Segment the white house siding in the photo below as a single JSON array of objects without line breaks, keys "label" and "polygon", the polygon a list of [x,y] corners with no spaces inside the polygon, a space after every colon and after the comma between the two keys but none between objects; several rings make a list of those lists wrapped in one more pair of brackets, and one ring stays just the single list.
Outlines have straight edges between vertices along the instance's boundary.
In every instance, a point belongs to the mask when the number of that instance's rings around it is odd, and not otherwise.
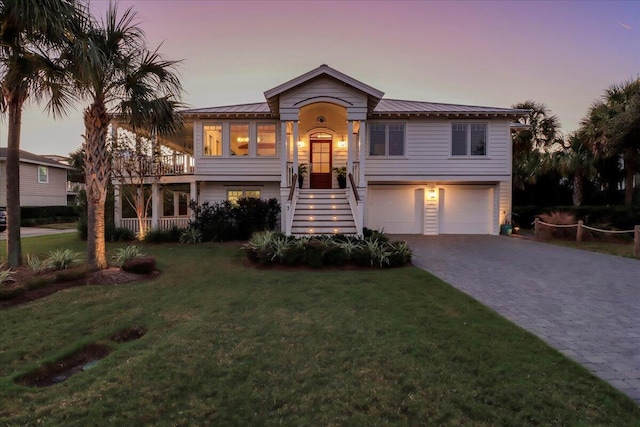
[{"label": "white house siding", "polygon": [[[511,171],[510,155],[511,145],[509,130],[509,120],[502,119],[482,120],[411,119],[407,120],[369,120],[369,122],[406,122],[406,155],[401,157],[369,156],[367,143],[366,174],[369,180],[386,180],[399,181],[421,177],[427,180],[431,177],[443,180],[449,179],[462,180],[482,180],[489,176],[494,182],[497,177],[510,177]],[[487,156],[474,156],[459,158],[451,156],[451,124],[457,121],[466,123],[475,122],[488,123],[488,137]]]},{"label": "white house siding", "polygon": [[[48,166],[48,183],[38,183],[38,165],[21,162],[20,167],[20,198],[21,206],[62,206],[67,204],[66,190],[67,174],[66,169]],[[6,206],[6,202],[2,206]]]},{"label": "white house siding", "polygon": [[[194,125],[194,149],[195,171],[198,176],[205,179],[210,176],[212,180],[240,180],[253,181],[263,179],[279,181],[281,173],[281,164],[280,160],[281,150],[280,126],[277,121],[269,120],[248,120],[238,119],[236,120],[195,120]],[[229,123],[249,123],[252,141],[255,141],[255,123],[276,123],[276,157],[229,156]],[[223,124],[223,157],[203,156],[203,126],[209,124]]]},{"label": "white house siding", "polygon": [[279,182],[255,182],[251,183],[245,182],[226,182],[222,183],[214,182],[201,182],[199,185],[199,203],[201,204],[207,202],[212,203],[227,200],[227,190],[261,190],[261,199],[266,199],[275,198],[280,199],[280,191]]},{"label": "white house siding", "polygon": [[313,99],[321,99],[326,102],[332,99],[342,100],[348,103],[350,107],[367,109],[367,97],[364,93],[343,84],[329,77],[320,77],[303,85],[295,88],[285,93],[280,96],[280,111],[294,110],[301,107],[300,105]]}]

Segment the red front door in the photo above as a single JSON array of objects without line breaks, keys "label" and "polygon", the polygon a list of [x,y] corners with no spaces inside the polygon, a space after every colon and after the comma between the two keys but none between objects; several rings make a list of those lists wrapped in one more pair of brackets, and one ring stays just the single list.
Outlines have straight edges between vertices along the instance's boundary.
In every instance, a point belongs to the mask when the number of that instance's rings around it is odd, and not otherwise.
[{"label": "red front door", "polygon": [[310,188],[315,189],[331,189],[332,187],[331,159],[332,155],[332,142],[325,140],[310,140],[311,148]]}]

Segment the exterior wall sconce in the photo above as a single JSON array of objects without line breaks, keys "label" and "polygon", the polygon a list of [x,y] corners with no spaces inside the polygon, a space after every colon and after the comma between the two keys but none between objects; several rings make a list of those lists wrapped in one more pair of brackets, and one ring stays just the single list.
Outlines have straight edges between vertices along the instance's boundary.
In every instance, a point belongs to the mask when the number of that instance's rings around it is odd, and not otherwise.
[{"label": "exterior wall sconce", "polygon": [[301,148],[305,146],[305,145],[304,141],[298,141],[297,144],[298,147]]},{"label": "exterior wall sconce", "polygon": [[338,140],[337,146],[340,148],[346,148],[347,144],[348,143],[344,140],[340,140],[339,142]]},{"label": "exterior wall sconce", "polygon": [[428,189],[427,190],[427,199],[430,200],[435,200],[437,197],[437,193],[435,188],[433,187]]}]

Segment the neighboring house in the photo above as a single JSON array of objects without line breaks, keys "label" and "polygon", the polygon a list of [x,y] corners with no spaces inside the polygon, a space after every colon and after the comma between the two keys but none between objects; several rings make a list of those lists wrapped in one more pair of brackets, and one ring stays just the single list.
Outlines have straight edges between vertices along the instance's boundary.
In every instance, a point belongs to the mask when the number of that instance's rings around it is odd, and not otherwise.
[{"label": "neighboring house", "polygon": [[[361,233],[363,228],[382,229],[388,233],[433,234],[498,234],[500,225],[511,210],[511,121],[530,112],[525,110],[385,99],[383,93],[326,65],[321,66],[265,92],[266,102],[222,107],[196,108],[182,111],[187,126],[181,136],[158,140],[163,156],[156,160],[164,172],[159,180],[149,182],[153,196],[151,225],[157,227],[186,224],[188,214],[184,206],[188,198],[203,203],[247,197],[277,198],[282,205],[281,227],[286,234]],[[302,163],[309,168],[302,187],[298,190],[295,177]],[[346,167],[347,188],[339,189],[336,168]],[[135,220],[120,219],[121,201],[116,200],[116,218],[121,224],[135,229]]]},{"label": "neighboring house", "polygon": [[[21,206],[62,206],[67,205],[67,172],[71,167],[43,156],[20,150],[20,200]],[[7,148],[0,148],[0,206],[6,207],[6,160]]]}]

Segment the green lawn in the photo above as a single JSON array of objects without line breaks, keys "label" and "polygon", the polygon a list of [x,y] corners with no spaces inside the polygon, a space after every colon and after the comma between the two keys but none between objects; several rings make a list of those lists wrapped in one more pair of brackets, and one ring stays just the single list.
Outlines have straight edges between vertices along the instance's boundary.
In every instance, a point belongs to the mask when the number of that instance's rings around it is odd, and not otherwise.
[{"label": "green lawn", "polygon": [[[640,408],[623,395],[530,335],[436,278],[416,268],[364,271],[281,271],[247,268],[238,244],[148,245],[143,251],[156,256],[163,275],[150,282],[106,287],[94,286],[68,289],[37,301],[0,312],[0,419],[3,425],[241,425],[347,425],[351,426],[396,425],[514,425],[640,425]],[[115,332],[129,326],[145,326],[149,332],[139,340],[113,345],[113,352],[92,369],[53,387],[36,389],[14,384],[14,378],[91,342],[103,342]],[[24,239],[24,253],[41,253],[64,246],[79,250],[83,245],[72,234]]]}]

